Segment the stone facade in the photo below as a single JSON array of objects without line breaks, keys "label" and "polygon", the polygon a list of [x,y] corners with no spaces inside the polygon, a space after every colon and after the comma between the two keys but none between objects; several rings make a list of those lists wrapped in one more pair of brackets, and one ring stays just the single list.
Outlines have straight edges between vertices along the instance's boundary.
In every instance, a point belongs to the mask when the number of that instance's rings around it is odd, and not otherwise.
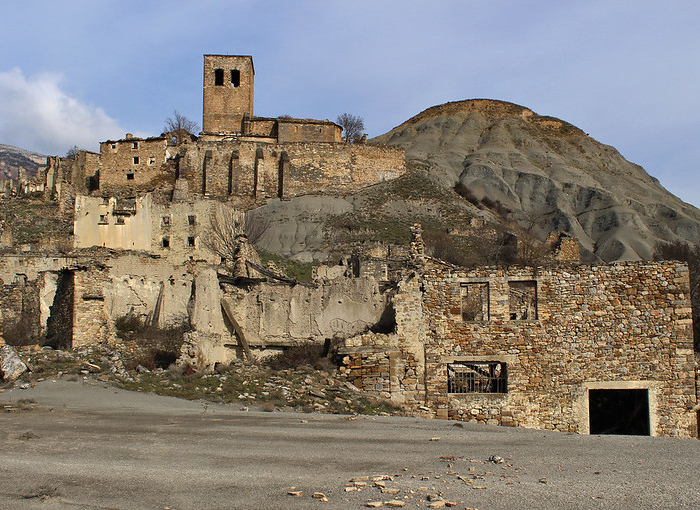
[{"label": "stone facade", "polygon": [[[697,403],[688,272],[687,266],[679,263],[627,263],[621,264],[530,269],[526,268],[462,270],[436,266],[403,283],[394,299],[396,326],[391,349],[398,349],[393,365],[378,361],[378,354],[387,353],[386,339],[379,336],[373,349],[371,337],[348,341],[344,349],[346,374],[354,384],[364,387],[391,388],[390,397],[417,409],[422,408],[437,417],[496,424],[589,433],[589,391],[599,389],[638,389],[648,393],[650,434],[697,438],[697,417],[691,410]],[[387,375],[382,383],[366,374],[367,370]],[[480,298],[476,315],[472,301],[475,295]],[[497,371],[500,378],[481,372]]]},{"label": "stone facade", "polygon": [[152,190],[160,184],[174,180],[172,166],[166,163],[177,154],[177,150],[174,146],[172,139],[164,136],[144,139],[127,134],[125,139],[115,141],[111,140],[100,143],[99,174],[99,193],[108,195],[116,193],[127,194]]},{"label": "stone facade", "polygon": [[254,94],[254,69],[252,56],[245,56],[204,55],[203,100],[203,133],[241,133],[244,116],[249,118],[253,116]]},{"label": "stone facade", "polygon": [[[141,138],[128,134],[124,139],[101,142],[99,155],[82,151],[77,159],[49,158],[45,181],[45,197],[72,205],[77,195],[132,198],[147,193],[157,195],[159,201],[212,199],[245,201],[250,208],[270,198],[288,198],[311,193],[351,193],[361,188],[402,175],[406,170],[404,149],[341,143],[342,127],[327,120],[301,119],[285,117],[265,118],[253,116],[254,69],[251,56],[204,55],[203,130],[199,137],[184,137],[179,133],[164,133],[158,137]],[[103,230],[94,222],[94,230]]]}]

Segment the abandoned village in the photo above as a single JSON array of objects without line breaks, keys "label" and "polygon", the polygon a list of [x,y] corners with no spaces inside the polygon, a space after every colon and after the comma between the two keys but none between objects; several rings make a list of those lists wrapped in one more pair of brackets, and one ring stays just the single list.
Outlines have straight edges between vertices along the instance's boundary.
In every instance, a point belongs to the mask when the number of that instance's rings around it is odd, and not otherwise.
[{"label": "abandoned village", "polygon": [[312,284],[301,284],[264,267],[243,231],[235,232],[230,260],[224,260],[209,238],[213,222],[242,216],[270,199],[285,200],[307,194],[343,194],[402,176],[407,167],[404,149],[343,141],[341,126],[327,120],[255,117],[253,109],[255,67],[251,56],[204,55],[202,132],[197,136],[175,131],[147,139],[132,136],[100,142],[100,154],[80,150],[75,158],[49,157],[42,180],[31,188],[73,217],[73,247],[69,253],[7,252],[0,259],[0,312],[4,321],[29,315],[34,332],[61,350],[113,341],[118,317],[135,316],[162,328],[187,322],[191,326],[179,362],[203,368],[241,358],[260,358],[301,343],[335,341],[341,361],[340,374],[349,383],[421,415],[497,425],[550,429],[583,434],[604,433],[610,402],[624,402],[618,420],[633,423],[626,433],[689,438],[698,438],[698,372],[695,359],[688,266],[684,263],[647,261],[606,264],[580,264],[577,239],[553,233],[550,240],[557,263],[544,267],[461,267],[427,256],[419,225],[413,225],[411,248],[402,251],[400,264],[385,251],[350,255],[338,265],[317,266]]}]

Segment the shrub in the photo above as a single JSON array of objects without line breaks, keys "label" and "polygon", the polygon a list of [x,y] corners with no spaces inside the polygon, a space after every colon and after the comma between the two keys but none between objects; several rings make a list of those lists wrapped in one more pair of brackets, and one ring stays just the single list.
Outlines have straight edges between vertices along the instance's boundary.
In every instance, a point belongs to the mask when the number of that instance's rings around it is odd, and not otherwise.
[{"label": "shrub", "polygon": [[167,328],[159,328],[145,323],[139,316],[128,315],[115,319],[115,325],[119,337],[125,340],[134,341],[140,348],[141,352],[132,359],[126,368],[135,369],[139,364],[150,370],[161,368],[166,369],[178,359],[181,347],[184,341],[184,333],[190,329],[188,325],[183,324]]},{"label": "shrub", "polygon": [[326,349],[324,345],[313,343],[304,343],[287,348],[281,353],[266,360],[266,364],[270,367],[275,370],[295,369],[304,366],[314,367],[319,363],[326,353]]},{"label": "shrub", "polygon": [[494,200],[486,196],[481,199],[481,203],[486,207],[494,211],[502,217],[504,218],[512,212],[511,210],[506,207],[498,200]]},{"label": "shrub", "polygon": [[479,204],[479,200],[476,196],[467,186],[460,182],[458,182],[454,187],[455,192],[459,194],[463,198],[477,207]]},{"label": "shrub", "polygon": [[456,265],[464,265],[465,262],[463,254],[455,242],[453,238],[443,231],[425,231],[424,238],[428,253],[433,257]]}]

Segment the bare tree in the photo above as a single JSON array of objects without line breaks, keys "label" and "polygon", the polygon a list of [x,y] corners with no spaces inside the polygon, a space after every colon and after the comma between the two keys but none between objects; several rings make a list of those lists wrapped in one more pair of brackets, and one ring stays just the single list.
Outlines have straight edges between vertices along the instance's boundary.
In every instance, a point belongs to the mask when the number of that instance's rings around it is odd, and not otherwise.
[{"label": "bare tree", "polygon": [[336,123],[342,127],[345,137],[346,143],[352,143],[357,141],[362,138],[363,132],[365,128],[363,119],[364,118],[347,113],[343,113],[337,117]]},{"label": "bare tree", "polygon": [[204,240],[205,246],[228,262],[232,262],[240,257],[241,244],[245,243],[253,245],[259,241],[269,227],[269,221],[263,216],[252,211],[245,212],[223,204],[218,204],[210,217],[210,230]]},{"label": "bare tree", "polygon": [[195,134],[199,129],[198,124],[194,121],[185,116],[180,114],[177,110],[173,110],[173,116],[165,119],[164,124],[164,133],[173,133],[177,138],[178,143],[183,141],[185,137]]},{"label": "bare tree", "polygon": [[76,145],[72,146],[67,152],[65,156],[65,158],[70,159],[75,159],[78,155],[81,149]]}]

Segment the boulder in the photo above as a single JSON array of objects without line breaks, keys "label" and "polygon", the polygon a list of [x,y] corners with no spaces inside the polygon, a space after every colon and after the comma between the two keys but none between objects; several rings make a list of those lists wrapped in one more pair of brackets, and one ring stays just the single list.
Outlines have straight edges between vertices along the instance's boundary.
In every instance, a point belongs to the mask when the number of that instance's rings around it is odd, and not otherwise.
[{"label": "boulder", "polygon": [[0,347],[0,379],[4,381],[13,381],[20,377],[22,374],[28,370],[27,366],[21,359],[15,350],[15,349],[8,345],[4,345]]}]

